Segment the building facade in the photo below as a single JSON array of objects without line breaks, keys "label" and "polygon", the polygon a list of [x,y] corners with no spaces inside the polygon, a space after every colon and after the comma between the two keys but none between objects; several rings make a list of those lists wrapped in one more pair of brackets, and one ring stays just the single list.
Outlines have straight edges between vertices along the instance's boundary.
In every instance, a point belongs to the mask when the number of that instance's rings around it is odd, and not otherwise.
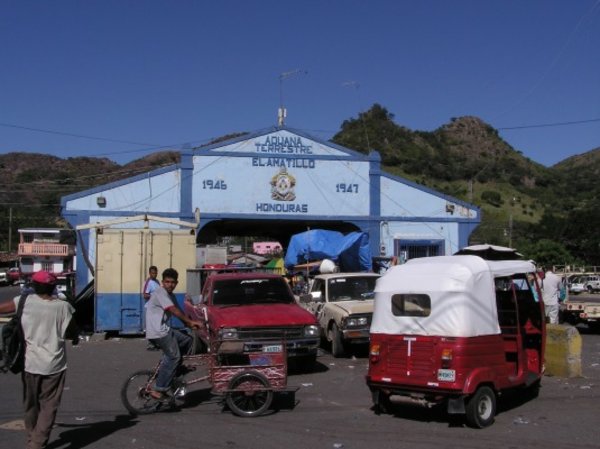
[{"label": "building facade", "polygon": [[[379,154],[375,151],[367,155],[310,136],[304,132],[284,127],[274,127],[199,149],[182,149],[180,163],[62,198],[62,216],[74,227],[146,213],[186,221],[197,221],[196,240],[198,245],[215,244],[220,236],[235,235],[267,236],[282,243],[284,250],[291,235],[311,229],[330,229],[342,232],[363,231],[368,233],[373,256],[394,256],[401,260],[422,256],[451,254],[468,244],[469,236],[481,220],[479,208],[399,177],[383,172]],[[88,229],[78,233],[78,285],[84,285],[93,277],[90,269],[80,269],[94,263],[95,232]],[[168,223],[154,222],[151,226],[170,228]],[[123,226],[136,227],[144,224],[131,222]]]}]

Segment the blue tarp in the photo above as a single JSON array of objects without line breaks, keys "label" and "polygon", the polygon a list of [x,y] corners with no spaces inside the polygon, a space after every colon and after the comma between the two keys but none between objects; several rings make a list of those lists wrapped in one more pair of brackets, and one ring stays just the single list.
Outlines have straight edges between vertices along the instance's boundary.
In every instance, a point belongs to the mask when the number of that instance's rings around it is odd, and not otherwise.
[{"label": "blue tarp", "polygon": [[338,264],[342,272],[372,271],[372,262],[368,234],[364,232],[353,232],[346,235],[336,231],[322,230],[316,229],[293,235],[290,240],[284,261],[285,266],[289,271],[296,265],[317,260],[330,259]]}]

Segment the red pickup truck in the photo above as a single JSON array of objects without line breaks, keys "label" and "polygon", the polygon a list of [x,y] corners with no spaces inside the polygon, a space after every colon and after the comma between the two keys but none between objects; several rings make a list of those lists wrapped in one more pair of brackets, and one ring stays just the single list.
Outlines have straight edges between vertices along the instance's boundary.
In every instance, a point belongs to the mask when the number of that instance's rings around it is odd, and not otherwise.
[{"label": "red pickup truck", "polygon": [[263,346],[285,340],[288,356],[304,369],[311,369],[315,362],[320,338],[318,323],[313,315],[299,306],[296,302],[288,284],[282,276],[268,273],[222,273],[209,276],[203,286],[201,296],[196,304],[189,300],[184,302],[184,310],[188,317],[205,323],[204,327],[195,331],[196,343],[205,351],[211,340],[229,340],[244,344],[244,351],[263,351]]}]

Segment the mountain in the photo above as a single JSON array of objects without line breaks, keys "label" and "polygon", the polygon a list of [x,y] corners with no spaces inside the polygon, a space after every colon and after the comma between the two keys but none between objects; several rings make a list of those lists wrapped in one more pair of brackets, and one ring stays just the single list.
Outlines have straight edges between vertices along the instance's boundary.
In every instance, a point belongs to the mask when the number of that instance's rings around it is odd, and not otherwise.
[{"label": "mountain", "polygon": [[[60,198],[65,195],[136,175],[161,166],[173,164],[179,160],[179,153],[166,151],[152,154],[122,166],[106,158],[78,157],[63,159],[51,155],[17,152],[0,155],[0,251],[15,250],[18,238],[17,229],[25,227],[61,227],[66,225],[60,216]],[[7,243],[10,235],[11,244]]]},{"label": "mountain", "polygon": [[600,184],[597,182],[600,177],[600,147],[583,154],[572,156],[556,164],[552,167],[553,171],[559,178],[559,187],[561,195],[566,199],[571,199],[568,205],[569,209],[584,207],[591,203],[595,203],[596,199],[600,197]]},{"label": "mountain", "polygon": [[333,138],[334,142],[365,153],[375,149],[380,152],[385,170],[482,207],[483,222],[471,236],[472,243],[491,243],[518,247],[522,252],[541,263],[554,264],[589,264],[600,265],[600,236],[592,225],[600,220],[600,188],[596,182],[600,168],[600,150],[596,149],[582,155],[569,158],[552,167],[548,168],[525,157],[500,138],[495,129],[476,117],[451,118],[450,122],[431,132],[414,131],[393,122],[394,116],[379,104],[355,118],[344,121],[339,132]]},{"label": "mountain", "polygon": [[[600,237],[595,237],[594,228],[588,224],[596,222],[596,210],[600,215],[600,188],[596,182],[600,173],[600,148],[581,155],[571,157],[549,168],[531,160],[505,142],[494,128],[477,117],[470,116],[453,118],[433,132],[413,130],[394,123],[394,115],[381,105],[375,104],[369,110],[343,122],[338,133],[332,138],[333,142],[366,154],[373,150],[380,152],[384,170],[482,207],[484,221],[472,235],[472,243],[492,243],[527,248],[537,245],[560,245],[538,261],[554,257],[571,258],[583,263],[600,263]],[[121,166],[106,158],[79,157],[63,159],[48,155],[25,153],[11,153],[0,156],[0,250],[7,247],[7,228],[61,225],[59,205],[62,196],[179,162],[179,153],[166,151],[154,153]],[[212,141],[208,145],[245,134],[234,133]],[[12,235],[14,249],[16,231]]]}]

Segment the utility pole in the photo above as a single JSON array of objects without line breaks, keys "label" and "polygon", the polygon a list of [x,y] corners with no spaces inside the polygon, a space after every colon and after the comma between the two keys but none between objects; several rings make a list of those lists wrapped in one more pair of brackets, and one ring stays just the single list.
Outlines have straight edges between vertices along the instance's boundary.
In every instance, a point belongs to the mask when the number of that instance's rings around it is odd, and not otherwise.
[{"label": "utility pole", "polygon": [[471,204],[473,201],[473,179],[470,179],[468,182],[468,199]]},{"label": "utility pole", "polygon": [[11,243],[12,237],[12,207],[9,207],[9,220],[8,239],[8,251],[10,254],[12,247],[12,241]]},{"label": "utility pole", "polygon": [[512,247],[512,240],[513,222],[513,216],[512,211],[509,216],[509,224],[508,235],[509,241],[508,245],[511,249]]}]

